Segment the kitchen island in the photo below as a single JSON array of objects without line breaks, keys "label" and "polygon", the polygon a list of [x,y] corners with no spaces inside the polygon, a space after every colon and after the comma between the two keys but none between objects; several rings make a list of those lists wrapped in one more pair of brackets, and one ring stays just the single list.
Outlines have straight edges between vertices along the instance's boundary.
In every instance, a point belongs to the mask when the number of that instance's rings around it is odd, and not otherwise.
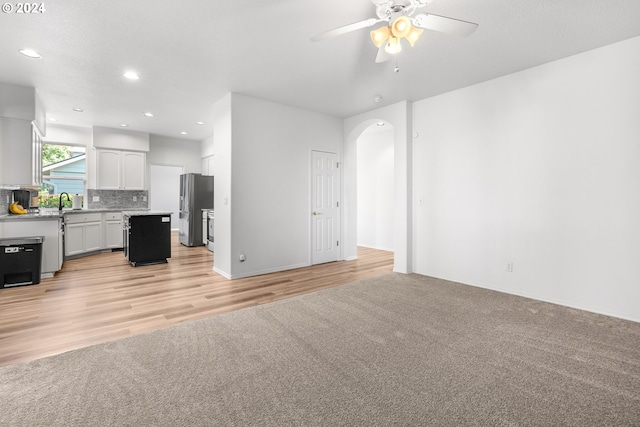
[{"label": "kitchen island", "polygon": [[124,255],[129,262],[134,266],[155,264],[168,262],[167,259],[171,257],[171,218],[172,212],[162,211],[123,211],[123,233]]}]

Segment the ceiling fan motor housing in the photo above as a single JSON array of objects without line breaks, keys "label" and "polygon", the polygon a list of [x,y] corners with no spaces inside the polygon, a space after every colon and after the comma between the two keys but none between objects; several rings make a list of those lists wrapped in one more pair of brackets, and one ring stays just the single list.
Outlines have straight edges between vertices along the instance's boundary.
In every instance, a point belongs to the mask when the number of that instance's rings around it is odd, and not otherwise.
[{"label": "ceiling fan motor housing", "polygon": [[376,14],[381,19],[392,20],[399,16],[412,16],[416,9],[416,8],[424,6],[432,2],[434,0],[372,0],[376,7]]}]

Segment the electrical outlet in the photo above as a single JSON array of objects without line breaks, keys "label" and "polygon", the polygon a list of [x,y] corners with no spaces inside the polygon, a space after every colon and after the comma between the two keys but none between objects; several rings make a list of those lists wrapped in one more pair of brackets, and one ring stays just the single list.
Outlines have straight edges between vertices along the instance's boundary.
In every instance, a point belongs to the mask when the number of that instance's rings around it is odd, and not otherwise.
[{"label": "electrical outlet", "polygon": [[147,196],[143,196],[143,202],[147,202]]},{"label": "electrical outlet", "polygon": [[244,262],[246,259],[245,254],[240,254],[239,258],[240,262]]},{"label": "electrical outlet", "polygon": [[509,272],[513,272],[513,264],[514,263],[511,262],[507,263],[506,267],[506,271]]},{"label": "electrical outlet", "polygon": [[133,202],[137,202],[137,196],[133,196]]},{"label": "electrical outlet", "polygon": [[92,199],[93,202],[98,202],[100,201],[100,197],[98,196],[93,196]]}]

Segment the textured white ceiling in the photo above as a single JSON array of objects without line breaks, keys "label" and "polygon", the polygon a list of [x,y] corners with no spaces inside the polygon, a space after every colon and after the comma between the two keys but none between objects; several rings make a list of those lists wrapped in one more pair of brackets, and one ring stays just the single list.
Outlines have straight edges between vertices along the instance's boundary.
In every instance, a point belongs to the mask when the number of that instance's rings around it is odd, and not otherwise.
[{"label": "textured white ceiling", "polygon": [[[129,123],[129,129],[181,138],[201,140],[212,135],[212,105],[230,91],[341,117],[346,117],[405,99],[421,99],[640,35],[640,0],[435,0],[424,11],[478,23],[480,28],[467,39],[426,31],[413,49],[407,48],[396,59],[401,72],[393,73],[394,61],[375,65],[376,50],[366,29],[321,42],[310,42],[309,37],[322,31],[375,16],[370,0],[189,0],[56,0],[43,2],[46,10],[43,14],[0,13],[0,81],[36,87],[49,116],[66,125],[116,127],[121,123]],[[40,51],[44,58],[33,60],[20,55],[17,50],[27,47]],[[127,68],[140,72],[141,80],[134,82],[121,78]],[[373,95],[383,95],[383,104],[374,104]],[[142,117],[145,110],[155,113],[153,118]],[[83,107],[84,113],[72,112],[73,107]]]}]

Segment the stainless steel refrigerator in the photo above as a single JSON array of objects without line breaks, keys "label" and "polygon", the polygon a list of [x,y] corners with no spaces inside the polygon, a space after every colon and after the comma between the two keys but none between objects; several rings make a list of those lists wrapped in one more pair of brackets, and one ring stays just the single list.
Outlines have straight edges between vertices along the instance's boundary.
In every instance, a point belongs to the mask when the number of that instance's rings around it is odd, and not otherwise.
[{"label": "stainless steel refrigerator", "polygon": [[200,174],[190,173],[180,175],[180,196],[179,219],[179,242],[186,246],[200,246],[205,244],[202,238],[202,209],[213,209],[214,176],[204,176]]}]

